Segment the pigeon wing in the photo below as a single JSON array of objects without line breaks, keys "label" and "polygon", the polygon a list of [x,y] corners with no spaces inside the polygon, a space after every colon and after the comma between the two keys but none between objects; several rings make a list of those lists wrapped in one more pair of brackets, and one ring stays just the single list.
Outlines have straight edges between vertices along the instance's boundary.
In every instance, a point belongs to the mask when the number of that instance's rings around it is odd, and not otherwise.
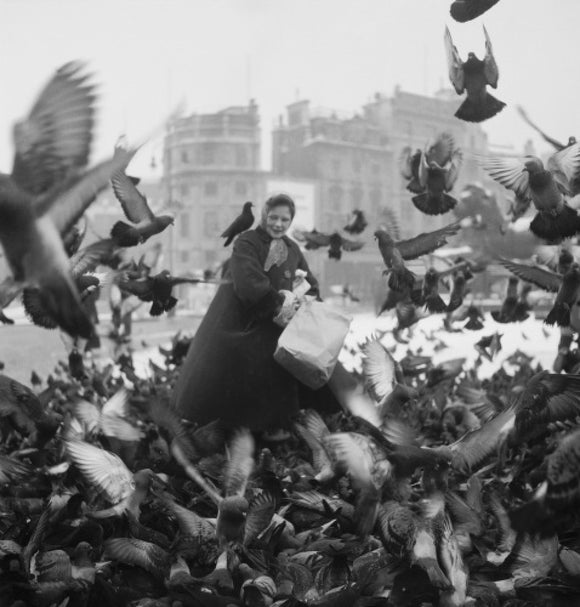
[{"label": "pigeon wing", "polygon": [[465,90],[463,65],[457,49],[454,44],[449,29],[446,27],[444,39],[447,58],[449,78],[455,90],[458,94],[462,94]]},{"label": "pigeon wing", "polygon": [[562,284],[562,275],[548,270],[535,265],[524,263],[517,263],[507,259],[500,258],[499,263],[522,280],[529,282],[542,289],[554,293],[558,292]]},{"label": "pigeon wing", "polygon": [[492,44],[485,26],[483,28],[485,39],[485,45],[486,53],[484,59],[484,73],[487,83],[494,88],[497,88],[497,86],[499,75],[498,67],[493,54]]},{"label": "pigeon wing", "polygon": [[154,219],[154,215],[149,207],[146,197],[142,195],[129,177],[122,171],[116,171],[111,180],[112,188],[116,198],[120,202],[126,217],[134,224]]},{"label": "pigeon wing", "polygon": [[404,260],[412,260],[429,253],[447,244],[447,238],[457,234],[460,228],[460,223],[456,222],[438,230],[426,233],[422,233],[415,237],[410,239],[397,242],[396,245]]}]

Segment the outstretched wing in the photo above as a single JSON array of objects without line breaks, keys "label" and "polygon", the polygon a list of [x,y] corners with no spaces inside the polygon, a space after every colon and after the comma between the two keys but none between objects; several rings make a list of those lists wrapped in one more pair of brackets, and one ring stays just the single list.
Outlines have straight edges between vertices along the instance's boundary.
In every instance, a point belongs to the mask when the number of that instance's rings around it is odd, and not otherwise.
[{"label": "outstretched wing", "polygon": [[16,124],[14,128],[15,155],[12,173],[12,177],[21,188],[34,194],[41,194],[65,179],[76,169],[82,169],[88,162],[92,140],[92,130],[94,126],[94,104],[96,97],[95,86],[89,83],[90,74],[86,74],[84,64],[79,62],[71,62],[60,67],[41,92],[26,119]]},{"label": "outstretched wing", "polygon": [[557,140],[553,139],[539,128],[529,117],[523,107],[518,105],[516,108],[518,112],[525,122],[541,136],[546,142],[550,144],[558,151],[563,150],[566,146]]},{"label": "outstretched wing", "polygon": [[341,237],[341,243],[342,249],[349,252],[351,251],[355,251],[359,250],[363,247],[365,243],[360,241],[355,241],[351,240]]},{"label": "outstretched wing", "polygon": [[447,57],[449,78],[454,88],[458,94],[462,94],[465,90],[464,79],[463,63],[455,46],[453,43],[449,29],[446,27],[444,39]]},{"label": "outstretched wing", "polygon": [[150,220],[155,217],[148,205],[147,200],[138,190],[131,179],[126,175],[124,171],[118,171],[112,176],[111,183],[116,198],[120,202],[127,219],[135,224],[145,220]]},{"label": "outstretched wing", "polygon": [[412,156],[413,158],[412,148],[409,146],[405,146],[401,151],[399,158],[399,168],[400,172],[404,179],[409,180],[413,178],[412,163]]},{"label": "outstretched wing", "polygon": [[517,196],[525,200],[531,199],[531,192],[529,186],[528,173],[524,170],[525,166],[520,159],[508,158],[484,157],[479,157],[478,161],[487,173],[496,181],[505,187],[515,192]]},{"label": "outstretched wing", "polygon": [[499,263],[522,280],[529,282],[542,289],[551,292],[558,292],[562,283],[562,275],[548,270],[535,265],[524,263],[517,263],[504,258],[500,258]]},{"label": "outstretched wing", "polygon": [[302,231],[295,229],[293,233],[294,238],[300,242],[305,242],[308,248],[315,249],[321,247],[325,247],[329,246],[330,242],[330,236],[316,230],[308,231]]},{"label": "outstretched wing", "polygon": [[407,240],[397,242],[395,246],[397,247],[404,260],[412,260],[429,253],[447,244],[447,238],[457,234],[461,226],[459,222],[456,222],[438,230],[427,233],[422,233],[415,237]]},{"label": "outstretched wing", "polygon": [[483,30],[484,32],[486,53],[484,59],[484,73],[487,83],[494,88],[497,88],[497,86],[499,75],[498,67],[493,54],[491,41],[484,25]]},{"label": "outstretched wing", "polygon": [[573,191],[571,184],[580,177],[580,141],[555,153],[548,159],[547,166],[558,183],[565,192],[571,195],[578,193],[577,191]]}]

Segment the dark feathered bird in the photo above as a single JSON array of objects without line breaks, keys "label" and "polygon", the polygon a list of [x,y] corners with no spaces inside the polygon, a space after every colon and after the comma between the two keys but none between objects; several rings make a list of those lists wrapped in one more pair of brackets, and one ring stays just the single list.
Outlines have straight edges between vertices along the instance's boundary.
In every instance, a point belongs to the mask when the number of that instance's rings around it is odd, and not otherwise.
[{"label": "dark feathered bird", "polygon": [[160,233],[174,223],[174,217],[167,215],[156,216],[150,208],[146,197],[137,189],[133,179],[127,176],[124,171],[117,171],[110,180],[115,196],[120,203],[126,217],[133,225],[120,221],[116,222],[110,232],[110,236],[118,246],[129,247],[144,243],[152,236]]},{"label": "dark feathered bird", "polygon": [[497,88],[499,74],[497,65],[494,58],[490,39],[484,26],[486,53],[483,61],[477,58],[473,52],[468,53],[468,58],[466,62],[462,61],[457,49],[454,45],[448,27],[445,32],[445,44],[447,56],[450,81],[458,94],[467,93],[467,97],[454,115],[458,118],[465,121],[478,123],[493,117],[504,108],[505,104],[488,93],[486,89],[487,85]]},{"label": "dark feathered bird", "polygon": [[468,320],[464,327],[465,329],[477,331],[483,329],[484,327],[483,321],[485,320],[482,310],[478,307],[472,304],[468,307],[467,312],[467,316]]},{"label": "dark feathered bird", "polygon": [[493,179],[516,194],[516,199],[532,202],[538,212],[530,224],[530,230],[537,236],[551,242],[561,242],[563,238],[573,236],[580,231],[580,220],[577,211],[568,206],[565,195],[573,196],[578,193],[577,186],[580,180],[580,143],[576,143],[554,154],[547,160],[547,169],[539,158],[530,155],[522,159],[488,157],[481,159],[481,164]]},{"label": "dark feathered bird", "polygon": [[463,23],[470,21],[480,16],[496,4],[500,0],[455,0],[450,7],[450,13],[454,20],[458,22]]},{"label": "dark feathered bird", "polygon": [[227,238],[223,245],[227,247],[233,240],[236,236],[251,228],[254,222],[254,216],[251,209],[254,206],[252,202],[245,202],[241,213],[221,235],[221,238]]},{"label": "dark feathered bird", "polygon": [[422,212],[429,215],[437,215],[446,213],[456,206],[457,200],[448,194],[452,189],[458,177],[463,158],[462,152],[455,144],[454,138],[449,133],[442,133],[433,145],[421,155],[418,170],[418,179],[422,192],[413,197],[412,201],[415,207]]},{"label": "dark feathered bird", "polygon": [[570,311],[577,298],[580,287],[580,265],[574,262],[563,277],[561,286],[557,294],[553,307],[545,319],[545,323],[551,325],[556,324],[564,327],[570,325]]},{"label": "dark feathered bird", "polygon": [[358,209],[352,210],[352,214],[347,224],[343,229],[350,234],[359,234],[364,231],[368,224],[365,215],[363,211]]},{"label": "dark feathered bird", "polygon": [[424,191],[424,187],[419,184],[419,166],[423,152],[419,149],[414,150],[409,146],[405,146],[402,150],[399,159],[399,168],[401,175],[406,182],[406,189],[416,194],[420,194]]},{"label": "dark feathered bird", "polygon": [[389,280],[390,289],[401,290],[406,286],[412,288],[415,281],[415,275],[405,267],[404,261],[418,258],[439,248],[447,243],[447,238],[456,234],[460,228],[459,223],[454,223],[435,231],[427,233],[422,233],[411,239],[395,242],[391,235],[384,229],[377,230],[375,234],[380,252],[387,267],[386,273],[390,273]]},{"label": "dark feathered bird", "polygon": [[212,282],[197,278],[179,277],[172,276],[168,270],[165,270],[153,276],[148,276],[138,279],[125,279],[121,277],[118,282],[118,285],[121,290],[136,296],[142,301],[147,302],[153,302],[149,312],[153,316],[157,316],[174,308],[178,300],[172,296],[172,290],[176,285],[183,284],[197,284],[207,282]]},{"label": "dark feathered bird", "polygon": [[84,172],[88,160],[94,123],[95,90],[83,73],[83,64],[69,63],[58,70],[40,94],[27,118],[14,127],[15,156],[12,175],[0,175],[0,240],[15,281],[40,288],[43,303],[61,328],[73,336],[89,337],[93,330],[91,322],[83,308],[69,269],[68,260],[61,238],[72,228],[108,182],[114,172],[127,166],[135,151],[120,153]]},{"label": "dark feathered bird", "polygon": [[343,250],[349,252],[359,250],[364,246],[364,242],[350,240],[343,237],[337,232],[327,234],[313,230],[308,232],[299,230],[294,230],[293,235],[296,240],[305,243],[305,248],[309,250],[315,250],[319,248],[324,248],[328,247],[328,255],[329,259],[341,260]]},{"label": "dark feathered bird", "polygon": [[519,281],[517,277],[512,276],[508,280],[508,284],[505,298],[500,309],[498,310],[493,310],[491,313],[492,318],[497,322],[502,323],[506,323],[511,322],[518,300],[518,287]]}]

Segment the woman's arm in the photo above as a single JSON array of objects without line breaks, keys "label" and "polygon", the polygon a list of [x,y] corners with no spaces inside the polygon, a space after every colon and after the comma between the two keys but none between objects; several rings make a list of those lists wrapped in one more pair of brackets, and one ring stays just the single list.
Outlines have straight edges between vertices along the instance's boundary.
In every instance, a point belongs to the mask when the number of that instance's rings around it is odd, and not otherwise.
[{"label": "woman's arm", "polygon": [[258,318],[273,318],[284,301],[284,296],[272,287],[271,283],[260,262],[259,245],[251,240],[250,236],[242,235],[235,240],[232,255],[229,262],[229,268],[232,278],[234,291],[244,306]]}]

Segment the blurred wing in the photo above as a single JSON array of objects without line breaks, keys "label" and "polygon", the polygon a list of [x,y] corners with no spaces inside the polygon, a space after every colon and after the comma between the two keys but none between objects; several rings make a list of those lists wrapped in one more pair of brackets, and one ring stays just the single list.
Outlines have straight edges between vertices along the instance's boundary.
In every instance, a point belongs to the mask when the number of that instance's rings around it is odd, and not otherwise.
[{"label": "blurred wing", "polygon": [[580,141],[557,152],[550,157],[547,162],[547,169],[551,171],[554,177],[558,183],[567,193],[572,194],[578,192],[572,192],[571,183],[580,176]]},{"label": "blurred wing", "polygon": [[73,276],[79,276],[86,273],[95,271],[102,261],[108,259],[117,248],[114,242],[110,239],[103,239],[91,244],[76,253],[71,258],[70,263]]},{"label": "blurred wing", "polygon": [[396,245],[404,260],[410,260],[415,259],[423,255],[430,253],[438,248],[447,244],[447,238],[457,234],[460,228],[460,223],[456,222],[438,230],[427,233],[422,233],[411,239],[397,242]]},{"label": "blurred wing", "polygon": [[451,190],[457,180],[463,161],[463,153],[459,150],[455,150],[449,163],[445,177],[445,187],[447,191]]},{"label": "blurred wing", "polygon": [[127,219],[133,223],[139,223],[145,220],[152,220],[154,215],[148,205],[147,200],[138,190],[131,179],[122,171],[117,171],[113,176],[111,180],[113,191],[118,201],[120,202]]},{"label": "blurred wing", "polygon": [[458,94],[462,94],[465,90],[463,64],[456,47],[453,43],[449,29],[446,27],[444,39],[447,58],[449,78],[454,88]]},{"label": "blurred wing", "polygon": [[493,54],[491,41],[484,25],[483,28],[485,39],[485,45],[486,53],[484,59],[484,74],[488,84],[494,88],[497,88],[497,86],[499,75],[498,67]]},{"label": "blurred wing", "polygon": [[437,163],[441,168],[450,160],[455,149],[455,141],[452,134],[444,132],[439,134],[434,143],[428,148],[427,155],[429,160]]},{"label": "blurred wing", "polygon": [[362,369],[366,388],[369,392],[372,398],[378,403],[382,403],[392,391],[395,383],[396,363],[391,355],[380,342],[376,338],[366,342],[361,348],[361,352],[363,356],[362,363]]},{"label": "blurred wing", "polygon": [[479,162],[486,172],[496,181],[505,187],[515,192],[517,196],[527,200],[531,198],[531,192],[529,186],[528,173],[524,171],[524,165],[519,159],[507,158],[480,157]]},{"label": "blurred wing", "polygon": [[326,234],[320,232],[314,231],[309,232],[303,232],[304,239],[309,246],[314,247],[324,247],[329,246],[330,242],[330,236]]},{"label": "blurred wing", "polygon": [[472,472],[485,462],[487,458],[495,453],[507,438],[514,425],[515,419],[515,409],[512,405],[500,413],[477,430],[467,433],[457,441],[449,446],[452,452],[452,467],[461,472]]},{"label": "blurred wing", "polygon": [[245,428],[241,428],[234,435],[229,445],[229,458],[225,473],[225,484],[224,488],[225,496],[244,495],[249,477],[253,470],[254,466],[254,460],[253,456],[254,448],[254,440],[249,430]]},{"label": "blurred wing", "polygon": [[104,558],[118,561],[127,565],[138,566],[159,577],[163,577],[169,572],[170,556],[167,552],[155,544],[145,541],[133,538],[123,538],[119,537],[107,539],[104,543]]},{"label": "blurred wing", "polygon": [[103,492],[111,503],[117,504],[133,492],[134,488],[133,475],[120,458],[112,453],[94,446],[82,441],[65,441],[66,451],[74,463],[81,471],[87,480]]},{"label": "blurred wing", "polygon": [[56,227],[60,234],[64,234],[72,227],[95,200],[97,195],[107,186],[112,174],[119,169],[124,169],[138,150],[134,149],[126,152],[116,154],[111,158],[98,164],[84,175],[82,179],[56,198],[43,200],[39,205],[39,214],[46,212]]},{"label": "blurred wing", "polygon": [[92,140],[92,130],[94,126],[94,115],[95,87],[88,82],[89,74],[82,74],[86,66],[79,62],[70,62],[60,68],[43,89],[26,119],[16,124],[14,130],[15,154],[12,177],[22,189],[38,195],[61,182],[75,170],[83,168],[88,162]]},{"label": "blurred wing", "polygon": [[580,375],[547,374],[540,382],[549,395],[546,404],[549,415],[549,421],[553,422],[573,419],[580,415]]},{"label": "blurred wing", "polygon": [[332,454],[340,469],[345,470],[350,478],[355,489],[361,489],[369,486],[372,482],[372,461],[370,461],[367,453],[353,438],[349,433],[332,433],[325,440],[325,445]]},{"label": "blurred wing", "polygon": [[522,280],[529,282],[544,290],[556,293],[560,288],[562,284],[562,276],[558,274],[534,265],[523,263],[517,263],[507,259],[500,258],[499,263]]},{"label": "blurred wing", "polygon": [[187,536],[192,536],[199,539],[202,544],[216,539],[216,535],[215,526],[211,524],[208,520],[202,517],[193,511],[177,504],[172,499],[163,499],[163,502],[174,515],[177,521],[180,531]]},{"label": "blurred wing", "polygon": [[101,413],[96,405],[84,400],[80,400],[75,403],[74,408],[74,416],[85,425],[87,431],[91,433],[97,431],[100,425]]},{"label": "blurred wing", "polygon": [[522,106],[517,106],[516,108],[518,112],[525,122],[541,136],[546,142],[551,144],[556,150],[563,150],[566,146],[560,142],[554,139],[549,136],[544,132],[531,120]]},{"label": "blurred wing", "polygon": [[364,245],[366,243],[359,241],[354,241],[341,237],[341,245],[343,249],[348,252],[360,250]]},{"label": "blurred wing", "polygon": [[276,510],[276,505],[274,500],[270,494],[266,493],[261,493],[254,497],[250,503],[246,517],[243,543],[247,546],[259,536],[269,525]]}]

